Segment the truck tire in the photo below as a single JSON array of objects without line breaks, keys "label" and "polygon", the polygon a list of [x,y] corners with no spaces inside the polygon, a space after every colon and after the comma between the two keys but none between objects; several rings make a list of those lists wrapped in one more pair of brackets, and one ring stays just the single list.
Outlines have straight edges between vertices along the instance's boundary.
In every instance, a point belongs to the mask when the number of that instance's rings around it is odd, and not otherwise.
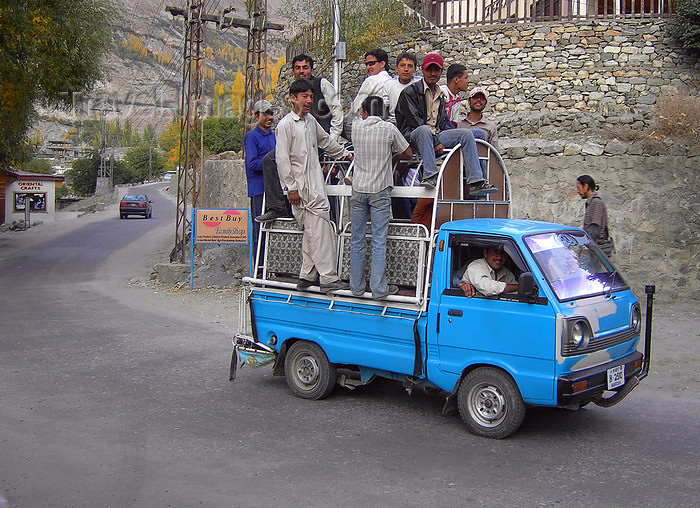
[{"label": "truck tire", "polygon": [[501,439],[509,436],[519,428],[525,416],[525,405],[518,388],[510,376],[498,369],[491,367],[480,367],[469,373],[461,382],[458,393],[458,408],[463,421],[471,432],[480,436],[496,439]]},{"label": "truck tire", "polygon": [[289,349],[286,356],[284,365],[286,381],[295,396],[306,399],[317,400],[325,398],[332,392],[336,382],[336,366],[328,361],[327,357],[322,348],[315,343],[304,341],[300,341],[293,344]]}]

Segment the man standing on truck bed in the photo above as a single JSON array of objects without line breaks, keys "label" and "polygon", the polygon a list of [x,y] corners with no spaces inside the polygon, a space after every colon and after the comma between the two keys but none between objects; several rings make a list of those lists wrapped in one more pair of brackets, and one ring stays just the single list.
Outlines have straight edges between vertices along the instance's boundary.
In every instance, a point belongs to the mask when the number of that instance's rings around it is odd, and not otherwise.
[{"label": "man standing on truck bed", "polygon": [[495,296],[505,292],[514,292],[518,290],[518,285],[512,272],[504,266],[508,258],[506,253],[500,248],[489,247],[483,249],[483,258],[475,260],[469,264],[462,278],[462,282],[458,285],[464,292],[466,296],[473,296],[474,289],[480,294],[484,296]]},{"label": "man standing on truck bed", "polygon": [[465,176],[470,187],[469,194],[473,196],[495,193],[497,189],[487,181],[480,163],[474,136],[483,137],[483,133],[477,130],[456,129],[446,115],[444,94],[437,84],[442,74],[444,63],[442,57],[435,53],[430,53],[422,60],[423,79],[408,86],[401,92],[396,109],[397,125],[402,133],[421,154],[424,166],[421,185],[432,189],[436,186],[438,173],[436,158],[442,155],[445,148],[451,148],[461,143]]},{"label": "man standing on truck bed", "polygon": [[[314,60],[311,56],[304,54],[298,54],[292,60],[292,73],[296,80],[308,80],[312,85],[314,92],[313,102],[310,112],[323,128],[330,136],[332,140],[337,141],[342,131],[344,115],[339,95],[328,80],[313,75]],[[289,204],[280,186],[274,151],[262,159],[266,207],[266,213],[255,217],[256,222],[271,222],[279,218],[289,217]]]},{"label": "man standing on truck bed", "polygon": [[324,178],[318,156],[318,147],[335,157],[351,159],[353,155],[331,138],[310,113],[313,101],[313,86],[308,80],[297,80],[290,86],[290,98],[294,109],[280,121],[277,127],[277,144],[275,152],[280,183],[292,207],[293,214],[303,231],[302,248],[302,262],[297,289],[303,290],[320,283],[320,290],[327,293],[335,290],[348,289],[349,285],[339,280],[337,273],[336,238],[330,219],[330,205],[325,191]]},{"label": "man standing on truck bed", "polygon": [[350,254],[350,287],[354,296],[362,296],[366,290],[365,271],[365,246],[367,215],[369,211],[371,217],[372,239],[371,271],[370,286],[373,299],[382,300],[398,292],[398,286],[388,284],[386,276],[386,244],[391,202],[390,193],[393,185],[392,147],[399,158],[410,158],[412,151],[409,144],[394,124],[383,120],[384,104],[382,97],[370,95],[364,100],[360,109],[361,120],[354,122],[352,136],[355,150],[354,171],[350,204],[350,215],[352,228]]}]

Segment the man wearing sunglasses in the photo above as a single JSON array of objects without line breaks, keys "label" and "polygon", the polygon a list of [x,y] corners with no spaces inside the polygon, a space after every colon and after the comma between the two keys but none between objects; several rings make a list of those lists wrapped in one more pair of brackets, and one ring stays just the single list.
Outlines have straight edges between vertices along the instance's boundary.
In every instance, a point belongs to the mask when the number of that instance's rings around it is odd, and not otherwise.
[{"label": "man wearing sunglasses", "polygon": [[369,51],[365,54],[365,65],[368,76],[363,82],[351,107],[351,112],[355,117],[359,118],[359,112],[363,102],[368,96],[382,96],[383,89],[385,82],[391,79],[386,69],[388,62],[388,54],[380,48],[376,48]]}]

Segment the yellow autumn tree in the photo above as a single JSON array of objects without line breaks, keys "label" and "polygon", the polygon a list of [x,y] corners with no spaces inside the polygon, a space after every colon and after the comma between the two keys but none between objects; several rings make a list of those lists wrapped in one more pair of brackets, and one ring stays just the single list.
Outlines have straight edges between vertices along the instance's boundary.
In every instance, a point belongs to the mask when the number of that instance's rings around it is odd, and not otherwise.
[{"label": "yellow autumn tree", "polygon": [[158,139],[159,145],[168,153],[167,163],[170,168],[174,168],[179,162],[180,133],[181,129],[181,123],[179,119],[175,119],[168,125]]},{"label": "yellow autumn tree", "polygon": [[217,81],[214,85],[213,100],[212,108],[213,116],[226,116],[227,112],[227,98],[228,94],[226,84]]},{"label": "yellow autumn tree", "polygon": [[231,88],[232,109],[232,113],[239,116],[245,113],[245,107],[244,103],[245,97],[245,78],[243,73],[238,69],[234,78]]}]

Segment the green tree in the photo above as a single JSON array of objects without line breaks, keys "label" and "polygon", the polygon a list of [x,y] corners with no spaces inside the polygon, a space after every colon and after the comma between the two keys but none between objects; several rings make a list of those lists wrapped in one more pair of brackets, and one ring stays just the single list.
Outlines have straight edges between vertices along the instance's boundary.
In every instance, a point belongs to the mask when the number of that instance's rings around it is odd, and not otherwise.
[{"label": "green tree", "polygon": [[94,194],[96,187],[97,176],[100,166],[100,157],[98,152],[94,152],[89,158],[80,158],[76,159],[72,162],[71,167],[66,173],[67,183],[76,195],[81,196],[90,196]]},{"label": "green tree", "polygon": [[681,47],[692,53],[700,53],[700,0],[679,0],[673,4],[675,11],[675,15],[668,24],[668,34],[677,41]]},{"label": "green tree", "polygon": [[126,161],[120,160],[111,161],[113,173],[113,181],[115,185],[119,185],[133,183],[138,183],[143,181],[130,165]]},{"label": "green tree", "polygon": [[203,127],[203,137],[204,151],[209,154],[217,154],[226,151],[240,151],[243,147],[243,138],[245,134],[245,124],[237,117],[211,117],[204,120]]},{"label": "green tree", "polygon": [[146,144],[141,144],[129,150],[125,155],[126,164],[130,171],[136,178],[133,182],[149,180],[147,179],[159,177],[166,171],[166,162],[165,157],[162,153],[154,147]]},{"label": "green tree", "polygon": [[0,102],[0,167],[28,159],[30,150],[26,137],[36,115],[34,104],[57,107],[70,106],[74,94],[89,91],[101,76],[101,60],[112,41],[114,8],[109,4],[109,0],[14,0],[0,2]]},{"label": "green tree", "polygon": [[21,170],[26,172],[46,174],[53,174],[53,170],[48,160],[44,159],[34,158],[21,166]]},{"label": "green tree", "polygon": [[143,143],[151,145],[155,145],[157,143],[155,127],[151,124],[147,124],[144,129],[142,135],[142,139]]},{"label": "green tree", "polygon": [[[406,3],[394,0],[340,0],[342,40],[346,41],[347,58],[351,60],[359,58],[368,50],[380,45],[383,40],[392,38],[419,27],[412,16],[406,14]],[[303,48],[303,51],[313,55],[319,62],[331,59],[332,35],[332,0],[301,0],[300,8],[288,11],[289,26],[301,27],[294,39],[290,41],[290,45]]]}]

